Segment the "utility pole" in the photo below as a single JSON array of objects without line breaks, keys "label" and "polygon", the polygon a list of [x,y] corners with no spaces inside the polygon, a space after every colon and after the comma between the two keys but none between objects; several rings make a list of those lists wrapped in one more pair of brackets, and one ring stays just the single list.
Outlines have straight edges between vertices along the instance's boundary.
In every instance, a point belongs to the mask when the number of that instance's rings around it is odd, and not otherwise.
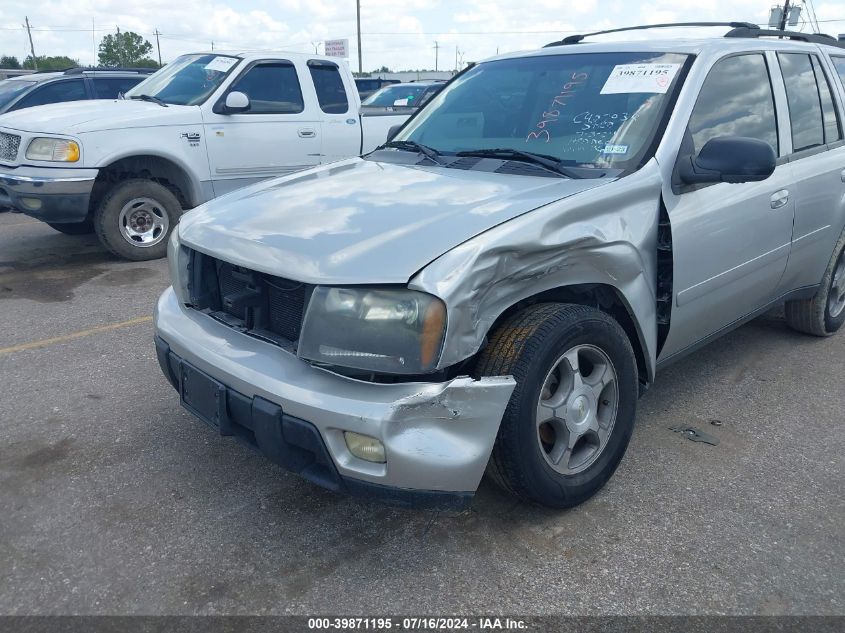
[{"label": "utility pole", "polygon": [[356,0],[357,20],[357,37],[358,59],[358,70],[359,74],[363,74],[362,65],[361,23],[360,0]]},{"label": "utility pole", "polygon": [[33,68],[35,70],[37,70],[37,62],[30,28],[30,24],[28,20],[28,15],[25,19],[27,33],[29,38]]},{"label": "utility pole", "polygon": [[455,53],[455,71],[456,73],[459,69],[458,68],[458,54],[459,54],[458,50],[458,46],[456,44]]},{"label": "utility pole", "polygon": [[780,25],[780,29],[778,30],[784,31],[786,28],[786,23],[788,18],[788,14],[790,6],[790,0],[785,0],[783,10],[783,14],[781,18]]},{"label": "utility pole", "polygon": [[435,72],[439,71],[438,70],[438,63],[439,49],[439,45],[437,41],[434,42],[435,56]]},{"label": "utility pole", "polygon": [[160,33],[156,27],[155,33],[156,39],[156,45],[158,57],[159,66],[161,67],[162,66],[159,37]]},{"label": "utility pole", "polygon": [[211,50],[214,51],[214,42],[212,39],[211,44]]}]

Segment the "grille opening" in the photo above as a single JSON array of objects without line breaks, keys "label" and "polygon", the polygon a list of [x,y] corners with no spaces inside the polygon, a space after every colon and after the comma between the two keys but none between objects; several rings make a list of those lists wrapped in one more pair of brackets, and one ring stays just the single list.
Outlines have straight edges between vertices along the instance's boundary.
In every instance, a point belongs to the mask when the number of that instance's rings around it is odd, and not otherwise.
[{"label": "grille opening", "polygon": [[239,266],[193,251],[190,260],[190,278],[189,291],[193,307],[208,314],[225,325],[286,348],[294,349],[300,337],[304,313],[313,290],[311,285],[271,275]]}]

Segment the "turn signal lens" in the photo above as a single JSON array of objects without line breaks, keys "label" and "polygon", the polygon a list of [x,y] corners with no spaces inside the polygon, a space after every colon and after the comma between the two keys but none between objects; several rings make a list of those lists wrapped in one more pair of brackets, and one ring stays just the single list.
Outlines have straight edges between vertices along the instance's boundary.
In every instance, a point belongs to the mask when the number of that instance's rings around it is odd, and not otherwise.
[{"label": "turn signal lens", "polygon": [[344,435],[345,441],[350,452],[354,456],[367,461],[377,463],[385,463],[386,459],[384,446],[381,441],[373,437],[348,431],[344,431]]}]

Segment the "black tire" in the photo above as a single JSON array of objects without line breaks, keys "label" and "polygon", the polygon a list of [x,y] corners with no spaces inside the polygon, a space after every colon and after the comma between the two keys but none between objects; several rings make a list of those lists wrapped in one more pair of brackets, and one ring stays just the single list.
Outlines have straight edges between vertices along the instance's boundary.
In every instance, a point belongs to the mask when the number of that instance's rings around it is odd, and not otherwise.
[{"label": "black tire", "polygon": [[82,222],[66,223],[46,223],[53,229],[67,235],[84,235],[93,233],[95,229],[92,220],[87,220]]},{"label": "black tire", "polygon": [[[183,212],[180,202],[170,189],[154,181],[143,179],[132,179],[117,184],[108,191],[102,200],[94,216],[94,226],[99,239],[110,252],[122,258],[135,261],[158,259],[166,255],[168,239]],[[166,227],[156,234],[152,245],[142,246],[142,242],[132,243],[124,234],[124,230],[121,225],[121,213],[124,208],[135,200],[150,200],[158,220],[166,223]]]},{"label": "black tire", "polygon": [[787,324],[793,329],[800,332],[821,337],[829,336],[836,332],[845,322],[845,309],[832,316],[830,297],[834,281],[834,274],[845,258],[845,232],[843,232],[836,245],[821,282],[819,290],[815,296],[809,299],[786,302],[784,310]]},{"label": "black tire", "polygon": [[[486,473],[505,490],[524,500],[556,508],[568,508],[582,503],[602,488],[620,463],[632,435],[638,396],[638,376],[636,360],[631,344],[624,330],[608,315],[591,307],[571,304],[536,304],[514,315],[493,333],[476,366],[475,376],[513,375],[517,383],[502,420]],[[603,450],[583,471],[569,475],[559,473],[548,464],[538,440],[538,428],[535,422],[537,405],[544,380],[562,354],[578,345],[588,345],[601,349],[611,361],[616,371],[618,400],[616,419]]]}]

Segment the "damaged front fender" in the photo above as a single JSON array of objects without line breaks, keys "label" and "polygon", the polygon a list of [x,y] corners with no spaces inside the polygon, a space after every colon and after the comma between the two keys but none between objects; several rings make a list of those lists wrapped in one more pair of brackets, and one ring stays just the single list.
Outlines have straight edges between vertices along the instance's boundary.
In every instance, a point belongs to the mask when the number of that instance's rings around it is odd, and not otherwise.
[{"label": "damaged front fender", "polygon": [[634,174],[548,205],[499,225],[461,244],[428,265],[411,280],[409,287],[437,295],[445,301],[448,309],[447,332],[439,367],[448,367],[473,355],[479,350],[492,326],[505,311],[519,302],[548,291],[584,284],[603,284],[616,290],[637,329],[638,341],[631,341],[642,349],[649,380],[653,377],[657,343],[656,310],[656,244],[662,179],[654,159]]}]

